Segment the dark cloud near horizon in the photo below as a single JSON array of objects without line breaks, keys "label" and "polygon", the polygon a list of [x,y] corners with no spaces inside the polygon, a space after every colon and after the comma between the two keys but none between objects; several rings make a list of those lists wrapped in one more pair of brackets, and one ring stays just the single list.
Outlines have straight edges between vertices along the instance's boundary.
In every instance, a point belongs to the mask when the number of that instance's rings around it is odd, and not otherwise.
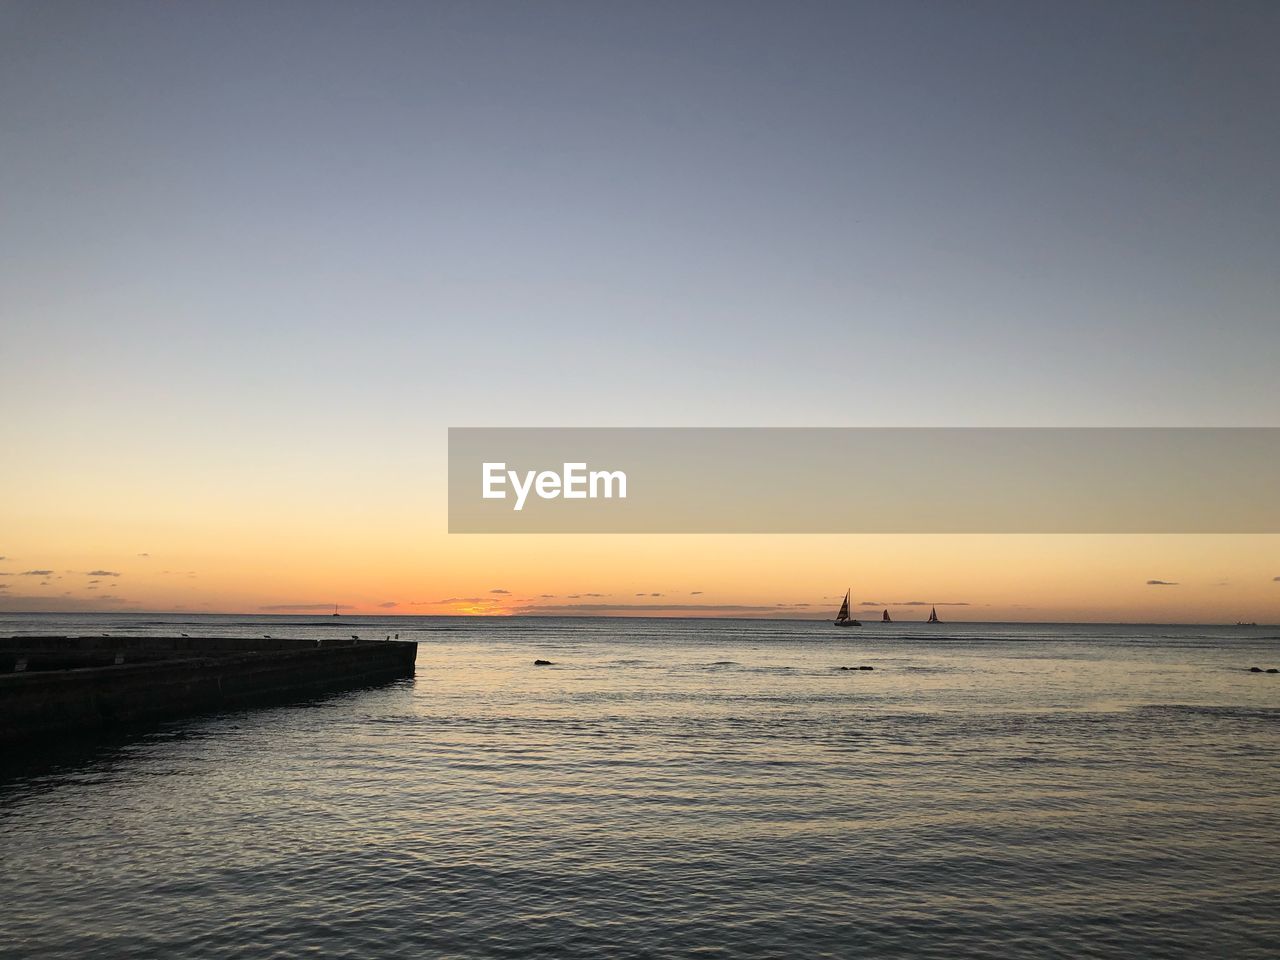
[{"label": "dark cloud near horizon", "polygon": [[863,601],[858,605],[870,607],[912,607],[935,606],[970,606],[972,602],[964,601],[924,601],[914,600],[912,601],[892,601],[888,602],[870,601]]},{"label": "dark cloud near horizon", "polygon": [[105,606],[116,607],[136,605],[135,601],[113,595],[103,594],[89,598],[64,595],[20,595],[5,594],[0,596],[0,610],[15,612],[48,612],[53,613],[64,612],[91,613],[99,611]]},{"label": "dark cloud near horizon", "polygon": [[257,608],[262,611],[287,612],[302,612],[316,610],[332,611],[335,607],[340,610],[351,610],[354,606],[347,604],[315,603],[303,603],[301,604],[280,604],[264,605]]},{"label": "dark cloud near horizon", "polygon": [[94,577],[120,577],[122,574],[118,572],[98,569],[100,570],[86,571],[84,575]]},{"label": "dark cloud near horizon", "polygon": [[20,573],[19,576],[33,576],[46,577],[51,575],[55,572],[52,570],[28,570]]},{"label": "dark cloud near horizon", "polygon": [[703,604],[676,603],[659,605],[651,604],[637,604],[579,603],[577,604],[535,605],[516,608],[517,612],[540,613],[587,613],[677,611],[706,612],[736,612],[777,613],[779,608],[775,605]]},{"label": "dark cloud near horizon", "polygon": [[386,609],[393,608],[399,606],[399,603],[394,601],[386,601],[378,604],[378,607]]},{"label": "dark cloud near horizon", "polygon": [[1146,585],[1155,586],[1175,586],[1180,584],[1177,582],[1173,582],[1156,579],[1152,579],[1147,581],[1146,580]]},{"label": "dark cloud near horizon", "polygon": [[511,591],[504,589],[497,588],[489,590],[489,593],[494,594],[509,595]]}]

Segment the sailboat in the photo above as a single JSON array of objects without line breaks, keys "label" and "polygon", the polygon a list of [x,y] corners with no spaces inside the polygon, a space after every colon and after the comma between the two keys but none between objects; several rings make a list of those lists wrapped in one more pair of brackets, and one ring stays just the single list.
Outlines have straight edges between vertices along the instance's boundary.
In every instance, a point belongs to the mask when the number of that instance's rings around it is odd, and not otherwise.
[{"label": "sailboat", "polygon": [[936,607],[931,607],[931,613],[927,621],[929,623],[940,623],[938,616],[936,612]]},{"label": "sailboat", "polygon": [[887,609],[885,609],[882,616],[882,622],[892,622],[891,618]]},{"label": "sailboat", "polygon": [[850,617],[850,598],[851,590],[847,590],[845,597],[835,620],[835,625],[844,627],[849,626],[861,626],[861,622]]},{"label": "sailboat", "polygon": [[334,607],[333,617],[339,617],[340,615],[338,611],[340,606],[336,603]]}]

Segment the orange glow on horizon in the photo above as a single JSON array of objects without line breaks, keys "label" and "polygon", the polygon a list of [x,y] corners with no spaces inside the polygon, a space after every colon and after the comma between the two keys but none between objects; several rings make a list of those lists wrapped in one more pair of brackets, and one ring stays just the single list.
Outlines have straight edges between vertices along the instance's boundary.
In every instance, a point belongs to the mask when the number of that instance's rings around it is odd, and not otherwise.
[{"label": "orange glow on horizon", "polygon": [[524,614],[576,615],[831,618],[846,587],[852,587],[856,617],[878,618],[886,607],[895,621],[923,620],[934,603],[945,621],[1280,622],[1280,536],[945,536],[451,536],[368,521],[358,526],[294,525],[268,533],[238,523],[187,529],[134,528],[127,536],[110,521],[65,526],[31,522],[8,531],[0,564],[0,611],[113,610],[329,615],[335,603],[347,615],[443,615],[507,617]]}]

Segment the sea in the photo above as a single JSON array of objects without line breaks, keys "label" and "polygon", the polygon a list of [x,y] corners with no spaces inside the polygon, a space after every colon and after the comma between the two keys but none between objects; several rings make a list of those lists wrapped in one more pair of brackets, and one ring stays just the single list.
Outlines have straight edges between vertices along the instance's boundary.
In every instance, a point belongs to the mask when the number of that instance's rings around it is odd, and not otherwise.
[{"label": "sea", "polygon": [[1278,627],[878,623],[842,630],[828,622],[677,619],[146,616],[124,615],[0,615],[0,634],[394,636],[419,642],[416,678],[283,706],[209,714],[31,751],[9,751],[0,765],[0,957],[355,958],[1280,957],[1280,675],[1249,671],[1280,666]]}]

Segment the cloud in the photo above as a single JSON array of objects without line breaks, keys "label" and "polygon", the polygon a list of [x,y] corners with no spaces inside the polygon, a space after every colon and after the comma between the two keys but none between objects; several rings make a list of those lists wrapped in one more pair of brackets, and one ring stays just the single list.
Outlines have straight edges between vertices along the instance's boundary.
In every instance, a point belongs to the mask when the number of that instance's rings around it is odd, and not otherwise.
[{"label": "cloud", "polygon": [[21,576],[33,576],[46,577],[51,575],[55,572],[52,570],[46,570],[34,569],[25,571],[19,574]]},{"label": "cloud", "polygon": [[698,590],[696,591],[692,591],[690,592],[690,596],[695,596],[702,595],[704,591]]},{"label": "cloud", "polygon": [[1179,585],[1177,582],[1173,582],[1156,579],[1151,579],[1146,582],[1146,585],[1153,586],[1174,586]]},{"label": "cloud", "polygon": [[[335,605],[330,603],[304,603],[302,604],[283,604],[265,605],[258,607],[260,611],[276,612],[334,611]],[[353,609],[352,605],[344,604],[337,604],[337,610],[349,610]]]},{"label": "cloud", "polygon": [[509,595],[511,591],[504,589],[497,588],[489,590],[489,593],[494,594]]},{"label": "cloud", "polygon": [[93,570],[85,573],[86,576],[97,577],[120,577],[121,573],[107,570]]},{"label": "cloud", "polygon": [[444,599],[433,602],[438,605],[451,604],[493,604],[499,602],[491,597],[466,597],[462,598],[454,597]]},{"label": "cloud", "polygon": [[630,612],[679,611],[713,613],[777,613],[777,607],[772,605],[696,604],[668,604],[664,605],[640,604],[577,603],[577,604],[540,605],[516,608],[517,612],[532,613],[597,614],[617,612]]},{"label": "cloud", "polygon": [[[662,597],[664,594],[655,592],[645,594],[647,593],[636,593],[635,596],[638,597]],[[592,594],[587,596],[593,596]]]},{"label": "cloud", "polygon": [[542,594],[544,595],[539,595],[539,599],[555,599],[557,595]]},{"label": "cloud", "polygon": [[904,606],[908,607],[939,606],[970,606],[971,602],[963,601],[924,601],[914,600],[912,601],[891,601],[887,602],[875,601],[863,601],[859,605],[865,607],[893,607]]},{"label": "cloud", "polygon": [[378,604],[378,607],[386,609],[394,608],[400,605],[399,603],[394,601],[386,601]]},{"label": "cloud", "polygon": [[135,601],[112,595],[96,595],[92,597],[78,597],[62,595],[22,595],[0,594],[0,610],[12,612],[94,612],[109,608],[117,608],[136,605]]},{"label": "cloud", "polygon": [[145,552],[141,553],[137,553],[137,557],[144,558],[150,558],[150,554]]},{"label": "cloud", "polygon": [[1277,576],[1273,578],[1274,583],[1275,582],[1280,582],[1280,576]]}]

